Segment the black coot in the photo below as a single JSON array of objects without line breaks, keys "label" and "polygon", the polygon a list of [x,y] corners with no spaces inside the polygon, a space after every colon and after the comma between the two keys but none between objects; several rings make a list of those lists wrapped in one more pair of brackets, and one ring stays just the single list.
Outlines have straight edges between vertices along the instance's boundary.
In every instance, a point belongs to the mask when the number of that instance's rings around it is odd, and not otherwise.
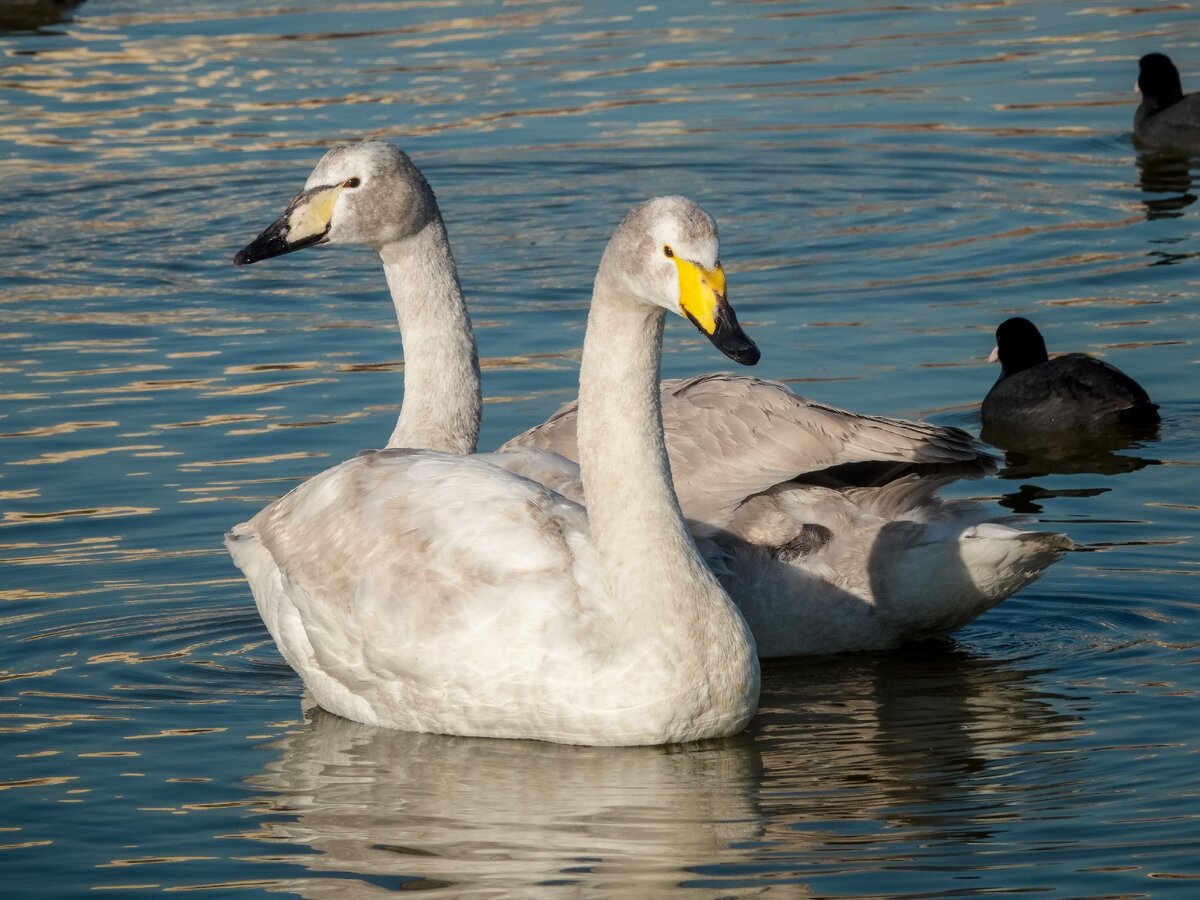
[{"label": "black coot", "polygon": [[1041,333],[1028,319],[1018,317],[1008,319],[996,329],[996,354],[1002,366],[1001,374],[983,401],[981,415],[984,429],[1015,434],[1041,435],[1063,431],[1090,431],[1116,428],[1149,426],[1158,422],[1158,408],[1139,384],[1112,365],[1081,353],[1073,353],[1050,360]]}]

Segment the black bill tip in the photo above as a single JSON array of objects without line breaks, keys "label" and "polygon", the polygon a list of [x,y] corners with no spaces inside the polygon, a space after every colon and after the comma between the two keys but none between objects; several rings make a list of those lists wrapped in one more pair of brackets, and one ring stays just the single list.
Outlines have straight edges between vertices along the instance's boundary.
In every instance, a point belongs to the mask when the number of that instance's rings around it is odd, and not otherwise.
[{"label": "black bill tip", "polygon": [[296,251],[312,245],[323,243],[327,240],[327,231],[293,242],[287,241],[288,227],[285,220],[281,220],[271,226],[251,242],[236,253],[233,258],[234,266],[241,266],[272,258]]},{"label": "black bill tip", "polygon": [[289,229],[286,216],[273,223],[253,240],[235,254],[233,261],[236,266],[243,266],[284,254],[300,248],[298,244],[289,244],[287,237]]},{"label": "black bill tip", "polygon": [[746,334],[738,323],[735,311],[722,299],[717,306],[715,331],[709,337],[714,346],[732,360],[742,365],[752,366],[758,363],[761,357],[761,352],[753,340]]}]

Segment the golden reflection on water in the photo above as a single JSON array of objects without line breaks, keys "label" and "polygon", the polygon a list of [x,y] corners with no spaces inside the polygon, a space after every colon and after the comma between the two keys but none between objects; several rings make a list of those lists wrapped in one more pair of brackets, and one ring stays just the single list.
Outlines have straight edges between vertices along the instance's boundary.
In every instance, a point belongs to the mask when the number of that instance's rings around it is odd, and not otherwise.
[{"label": "golden reflection on water", "polygon": [[58,522],[71,518],[78,517],[98,519],[151,514],[159,510],[155,507],[130,507],[105,507],[64,510],[52,512],[26,513],[6,511],[0,521],[0,528],[4,525],[37,521],[46,522]]},{"label": "golden reflection on water", "polygon": [[[54,435],[66,434],[85,429],[118,427],[120,423],[114,420],[107,421],[84,421],[80,422],[72,421],[7,433],[0,433],[0,438],[21,437],[44,437]],[[0,499],[5,499],[4,494],[0,491]]]},{"label": "golden reflection on water", "polygon": [[[997,308],[1021,308],[1103,332],[1110,358],[1149,360],[1193,339],[1186,274],[1162,288],[1145,267],[1191,262],[1187,242],[1150,244],[1141,231],[1194,213],[1188,161],[1132,158],[1127,138],[1134,47],[1179,37],[1164,8],[1090,7],[1053,21],[1047,5],[955,3],[932,9],[770,3],[596,10],[585,4],[502,4],[476,16],[469,2],[302,4],[287,7],[153,8],[113,14],[86,3],[57,35],[5,42],[0,172],[21,190],[6,230],[17,280],[0,291],[6,318],[0,481],[5,647],[0,734],[25,741],[0,789],[25,804],[3,832],[6,861],[51,845],[86,862],[75,888],[112,892],[251,889],[358,898],[423,888],[449,895],[600,895],[884,893],[913,871],[990,891],[1040,888],[1019,856],[1064,819],[1096,823],[1085,794],[1107,770],[1086,760],[1085,730],[1118,747],[1120,706],[1079,722],[1060,690],[1102,690],[1195,695],[1180,669],[1136,659],[1141,684],[1121,680],[1118,643],[1196,654],[1186,635],[1190,600],[1136,594],[1157,575],[1194,576],[1184,502],[1167,502],[1130,476],[1194,465],[1177,429],[1194,426],[1194,409],[1170,406],[1169,452],[1117,450],[1102,483],[1113,523],[1077,504],[1061,515],[1050,503],[1101,494],[1092,484],[1044,484],[1044,469],[1009,458],[1022,490],[987,502],[1045,504],[1057,527],[1109,530],[1080,540],[1102,552],[1057,568],[1026,602],[966,638],[980,656],[935,650],[768,672],[762,712],[750,737],[704,748],[610,752],[385,733],[318,715],[305,724],[280,718],[299,685],[278,660],[220,543],[222,531],[326,465],[383,439],[400,400],[403,363],[376,263],[331,261],[232,274],[230,253],[330,142],[352,136],[396,138],[428,172],[443,204],[482,342],[488,422],[525,428],[542,402],[571,396],[590,272],[579,260],[601,245],[592,212],[644,189],[699,191],[713,202],[748,304],[743,322],[776,337],[775,351],[811,350],[772,371],[822,400],[837,391],[891,415],[931,408],[976,431],[970,381]],[[128,816],[120,837],[87,830],[62,814],[84,803]],[[159,815],[191,817],[186,848],[158,834]],[[673,335],[668,365],[699,348],[714,369],[705,341]],[[250,788],[227,784],[238,763],[257,771],[261,752],[273,754]],[[560,316],[539,345],[521,346],[547,312]],[[928,374],[938,386],[894,400],[906,380]],[[1178,626],[1166,636],[1135,634],[1144,619]],[[1011,649],[1045,672],[997,661]],[[142,880],[105,882],[103,873],[132,869]],[[212,786],[204,795],[171,795],[182,784]],[[1077,871],[1042,876],[1063,891]],[[181,773],[214,746],[226,755]]]},{"label": "golden reflection on water", "polygon": [[8,463],[8,465],[19,466],[54,465],[118,453],[130,453],[136,456],[143,456],[148,455],[147,451],[162,451],[162,445],[120,445],[107,447],[96,447],[69,451],[47,452],[33,459],[17,460]]},{"label": "golden reflection on water", "polygon": [[185,463],[180,468],[184,470],[188,470],[262,464],[290,460],[323,458],[326,454],[303,451],[221,460],[210,460],[201,462]]},{"label": "golden reflection on water", "polygon": [[[372,23],[363,30],[263,32],[261,20],[285,14],[283,10],[236,9],[155,15],[106,15],[84,7],[72,34],[78,45],[45,47],[29,58],[10,60],[7,83],[40,104],[38,120],[31,127],[23,105],[9,123],[0,112],[0,142],[33,150],[30,160],[5,159],[0,168],[46,164],[35,151],[59,147],[84,150],[93,161],[132,160],[152,154],[194,153],[198,147],[225,149],[229,134],[213,134],[208,118],[219,115],[226,129],[257,132],[241,135],[238,148],[248,151],[319,145],[326,137],[301,135],[276,126],[269,135],[257,134],[261,122],[294,121],[319,111],[365,106],[379,108],[393,122],[403,107],[454,112],[410,117],[401,125],[366,125],[359,136],[416,138],[451,131],[481,132],[532,125],[540,118],[583,118],[612,109],[713,102],[715,95],[733,104],[758,101],[765,87],[777,101],[824,98],[831,87],[844,97],[906,91],[894,86],[914,74],[945,66],[1012,64],[1034,56],[1039,49],[993,50],[982,57],[943,62],[926,61],[831,76],[809,75],[809,68],[825,54],[869,51],[879,35],[793,51],[782,57],[729,52],[724,46],[735,30],[711,10],[689,17],[644,7],[634,15],[592,14],[579,4],[461,16],[451,14],[467,4],[338,4],[322,11]],[[326,52],[353,54],[357,44],[368,40],[404,54],[384,70],[413,76],[403,88],[392,79],[375,91],[325,67],[341,88],[330,92],[297,61],[289,64],[294,90],[284,99],[271,92],[284,76],[269,64],[272,44],[314,44]],[[706,126],[683,115],[621,127],[607,125],[603,135],[655,137],[696,133]],[[1061,48],[1071,43],[1104,43],[1106,32],[1043,36],[1028,33],[1032,20],[1007,23],[1014,40],[1035,49],[1043,39]],[[534,105],[518,94],[523,81],[553,70],[556,86],[579,86],[580,91],[561,90],[554,105]],[[648,41],[661,48],[680,48],[675,58],[636,57],[636,65],[613,66],[613,57],[630,44]],[[961,41],[998,31],[999,19],[977,29],[959,28],[951,35],[889,35],[887,40]],[[496,36],[541,33],[550,39],[494,54],[469,52],[475,46],[489,50]],[[728,67],[732,76],[721,91],[690,82],[686,70]],[[739,79],[759,66],[782,69],[778,83],[768,85]],[[835,8],[804,12],[762,10],[766,18],[839,16]],[[395,13],[440,10],[450,14],[395,26]],[[964,128],[949,122],[869,124],[870,128]],[[224,33],[180,33],[180,25],[229,22]],[[173,27],[171,39],[132,37],[143,29]],[[1062,104],[1083,108],[1121,103],[1116,99],[1092,98]],[[1088,132],[1088,126],[1059,124],[1040,128],[1045,133]],[[588,89],[598,79],[621,81],[620,92]],[[418,52],[453,42],[452,56]],[[995,135],[1030,134],[1040,129],[999,128]],[[469,99],[481,100],[498,108],[470,111]],[[861,126],[829,121],[825,129]],[[699,59],[690,50],[698,44],[705,48]]]}]

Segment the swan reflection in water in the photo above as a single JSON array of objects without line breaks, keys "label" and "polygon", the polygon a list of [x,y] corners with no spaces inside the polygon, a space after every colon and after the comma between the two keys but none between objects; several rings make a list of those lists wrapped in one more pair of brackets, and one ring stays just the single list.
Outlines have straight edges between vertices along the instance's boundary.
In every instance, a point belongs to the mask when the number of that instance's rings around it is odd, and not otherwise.
[{"label": "swan reflection in water", "polygon": [[580,883],[613,895],[648,896],[679,881],[686,866],[734,859],[733,843],[753,839],[762,828],[753,795],[761,778],[760,759],[749,734],[689,745],[640,748],[596,748],[527,741],[466,738],[395,731],[354,723],[310,707],[303,729],[278,742],[280,756],[256,785],[278,792],[273,805],[292,818],[263,824],[271,840],[307,845],[320,854],[297,860],[314,872],[338,872],[338,881],[303,880],[287,886],[307,897],[367,897],[403,889],[446,887],[449,896],[575,896]]},{"label": "swan reflection in water", "polygon": [[[1029,743],[1072,739],[1075,720],[1055,711],[1029,673],[1008,663],[976,657],[951,643],[936,642],[898,651],[766,667],[761,709],[749,733],[721,741],[660,748],[596,748],[408,733],[361,725],[309,708],[304,726],[277,743],[278,758],[253,783],[274,811],[254,836],[271,844],[271,859],[308,869],[302,876],[278,878],[274,888],[313,898],[358,898],[391,895],[398,890],[428,890],[443,896],[646,897],[706,887],[728,896],[774,894],[803,898],[813,877],[834,870],[886,877],[884,845],[930,840],[952,857],[943,864],[971,868],[961,842],[985,839],[1023,780],[1031,791],[1072,782],[1074,754],[1021,749]],[[312,852],[292,855],[284,850],[290,843]]]},{"label": "swan reflection in water", "polygon": [[[845,656],[816,665],[801,662],[764,671],[764,692],[777,706],[760,708],[759,743],[765,773],[763,809],[770,824],[763,839],[778,841],[776,851],[787,855],[858,851],[847,871],[873,866],[886,873],[890,856],[913,849],[912,843],[934,842],[945,856],[939,864],[923,849],[925,863],[970,869],[974,864],[963,847],[970,842],[986,841],[1024,791],[1066,790],[1078,776],[1072,754],[1052,745],[1076,739],[1079,719],[1058,711],[1032,672],[1008,662],[977,656],[948,641],[929,641],[885,654]],[[796,827],[818,822],[830,829],[820,845],[810,841],[823,832],[808,830],[809,846],[798,845]],[[852,846],[842,846],[848,835],[843,826],[854,819],[862,822]],[[822,785],[821,796],[789,794],[788,786],[809,792]]]}]

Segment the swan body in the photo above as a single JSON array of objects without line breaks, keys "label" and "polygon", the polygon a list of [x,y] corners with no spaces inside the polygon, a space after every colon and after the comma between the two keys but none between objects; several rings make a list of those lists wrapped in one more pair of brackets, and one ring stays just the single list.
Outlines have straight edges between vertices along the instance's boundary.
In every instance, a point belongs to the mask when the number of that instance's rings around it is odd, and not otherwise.
[{"label": "swan body", "polygon": [[1142,143],[1153,147],[1182,149],[1194,151],[1200,149],[1200,93],[1184,94],[1178,69],[1166,54],[1152,53],[1140,58],[1137,86],[1143,98],[1134,114],[1134,136]]},{"label": "swan body", "polygon": [[997,344],[991,356],[1002,364],[1001,374],[984,399],[980,410],[984,429],[1010,438],[1149,425],[1158,422],[1158,408],[1138,383],[1111,364],[1081,353],[1073,353],[1050,359],[1042,336],[1034,324],[1027,319],[1016,317],[1004,321],[996,330]]},{"label": "swan body", "polygon": [[672,490],[663,443],[657,390],[663,320],[667,309],[687,315],[727,353],[747,363],[758,358],[725,301],[714,222],[686,198],[656,198],[634,209],[613,235],[597,273],[580,375],[580,480],[591,499],[588,510],[544,486],[497,466],[489,458],[431,450],[387,449],[354,458],[305,482],[232,531],[226,544],[250,584],[263,619],[283,654],[322,708],[356,721],[413,731],[612,745],[672,743],[733,734],[745,728],[758,702],[759,674],[753,639],[740,614],[704,564],[683,522]]},{"label": "swan body", "polygon": [[941,501],[936,490],[952,478],[909,475],[881,486],[834,489],[818,486],[782,486],[747,499],[724,528],[695,527],[699,548],[749,623],[762,658],[816,655],[850,651],[890,649],[907,642],[946,635],[955,631],[1035,579],[1074,544],[1064,535],[1020,530],[987,520],[986,512],[973,503]]},{"label": "swan body", "polygon": [[[977,512],[969,524],[935,496],[946,475],[982,475],[996,470],[997,456],[959,429],[856,414],[800,398],[783,384],[721,373],[662,383],[659,397],[672,478],[684,516],[727,591],[744,607],[762,653],[772,656],[794,656],[885,647],[954,629],[1035,579],[1070,544],[1065,538],[995,527],[978,529],[985,517]],[[401,327],[405,360],[404,406],[387,447],[425,447],[455,453],[472,452],[478,438],[480,381],[477,355],[454,264],[433,192],[407,156],[387,143],[371,142],[331,149],[285,214],[236,257],[244,264],[322,242],[364,243],[379,250]],[[578,468],[577,405],[573,400],[546,422],[509,441],[488,460],[510,473],[531,479],[580,504],[586,502]],[[927,489],[883,494],[910,497],[908,505],[867,500],[870,491],[815,490],[815,486],[874,489],[907,475],[934,477]],[[905,552],[876,553],[880,534],[916,532]],[[919,604],[925,612],[903,615],[903,603]],[[811,535],[828,533],[819,546],[811,546]],[[330,185],[352,185],[336,190],[330,214]],[[868,575],[857,561],[874,560]],[[329,215],[308,212],[320,204]]]},{"label": "swan body", "polygon": [[[1075,544],[1062,534],[1022,530],[993,521],[979,503],[940,500],[938,490],[956,476],[910,473],[880,485],[837,488],[799,482],[782,483],[746,498],[714,524],[689,518],[688,523],[702,556],[746,618],[761,658],[783,658],[893,648],[908,642],[948,635],[1035,580]],[[585,502],[576,464],[551,451],[520,447],[489,456],[497,465],[547,485],[581,503]]]}]

